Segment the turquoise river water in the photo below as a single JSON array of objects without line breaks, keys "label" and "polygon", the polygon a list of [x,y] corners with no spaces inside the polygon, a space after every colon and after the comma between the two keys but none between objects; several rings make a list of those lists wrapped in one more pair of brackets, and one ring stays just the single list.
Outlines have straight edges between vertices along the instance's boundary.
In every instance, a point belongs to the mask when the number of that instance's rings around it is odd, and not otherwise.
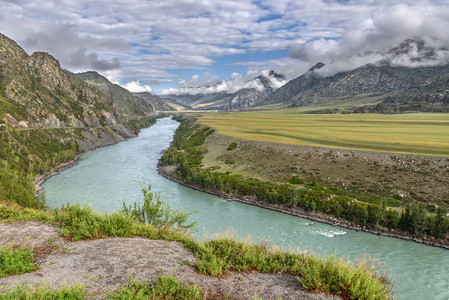
[{"label": "turquoise river water", "polygon": [[249,234],[257,241],[269,239],[275,244],[285,249],[311,249],[315,253],[325,255],[334,254],[348,258],[358,258],[366,254],[377,258],[386,265],[388,271],[394,278],[394,288],[399,299],[449,299],[449,251],[412,242],[369,234],[332,226],[240,203],[234,202],[188,188],[164,178],[157,173],[157,164],[163,150],[167,148],[179,123],[166,118],[158,121],[154,126],[142,130],[138,137],[129,139],[121,143],[89,152],[81,156],[78,164],[45,181],[43,185],[48,205],[53,208],[68,203],[90,204],[97,210],[111,212],[121,208],[123,201],[129,204],[142,199],[140,184],[152,184],[152,191],[161,191],[161,197],[173,208],[199,212],[190,216],[190,220],[197,222],[197,238],[231,229],[242,238]]}]

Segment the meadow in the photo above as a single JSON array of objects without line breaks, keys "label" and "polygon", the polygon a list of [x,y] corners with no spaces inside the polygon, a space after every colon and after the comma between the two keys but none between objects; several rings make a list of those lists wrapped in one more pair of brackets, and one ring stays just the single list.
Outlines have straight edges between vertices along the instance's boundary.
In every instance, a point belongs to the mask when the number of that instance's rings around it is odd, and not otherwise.
[{"label": "meadow", "polygon": [[449,156],[449,114],[441,114],[419,113],[392,115],[370,114],[306,114],[294,109],[288,110],[244,112],[220,113],[204,113],[199,118],[200,122],[215,129],[221,134],[249,140],[275,142],[279,143],[349,149],[404,153],[426,155]]}]

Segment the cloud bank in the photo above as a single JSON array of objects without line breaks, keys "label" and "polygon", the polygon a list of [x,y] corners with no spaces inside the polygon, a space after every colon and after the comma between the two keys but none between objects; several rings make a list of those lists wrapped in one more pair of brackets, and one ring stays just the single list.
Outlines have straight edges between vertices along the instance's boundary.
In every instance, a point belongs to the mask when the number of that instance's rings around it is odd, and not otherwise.
[{"label": "cloud bank", "polygon": [[[449,8],[445,0],[376,0],[257,0],[196,1],[186,0],[148,1],[144,0],[131,0],[127,1],[111,0],[106,3],[101,0],[21,0],[17,1],[0,1],[0,31],[16,41],[29,53],[36,51],[46,51],[55,56],[63,67],[75,72],[94,70],[104,75],[115,74],[113,79],[123,83],[140,80],[147,83],[158,82],[165,87],[170,84],[174,85],[183,80],[190,81],[186,74],[202,74],[208,71],[227,79],[238,66],[238,73],[271,69],[284,74],[290,79],[298,76],[319,61],[325,62],[328,73],[350,69],[364,64],[390,59],[392,63],[416,65],[426,63],[445,62],[449,38]],[[411,58],[389,55],[389,50],[407,39],[424,39],[426,46],[434,45],[436,54],[433,60],[419,61],[413,58],[412,49],[407,53]],[[222,90],[233,90],[226,85]]]},{"label": "cloud bank", "polygon": [[374,10],[367,19],[363,20],[347,31],[338,39],[326,39],[322,38],[311,41],[303,45],[292,46],[289,52],[289,56],[298,60],[311,63],[318,62],[326,62],[326,67],[319,71],[324,74],[331,75],[341,71],[347,71],[369,63],[388,64],[399,66],[413,67],[445,64],[449,62],[449,31],[443,28],[449,28],[449,12],[447,8],[443,9],[431,5],[425,6],[401,4],[395,5]]},{"label": "cloud bank", "polygon": [[152,88],[148,85],[143,85],[139,82],[141,81],[131,81],[122,86],[124,88],[131,92],[152,92]]},{"label": "cloud bank", "polygon": [[[200,77],[199,75],[195,75],[189,80],[184,80],[179,82],[177,87],[161,90],[158,94],[165,95],[193,95],[219,93],[227,93],[231,94],[246,88],[255,89],[261,93],[265,88],[265,87],[255,72],[251,71],[244,75],[236,73],[231,74],[231,75],[229,80],[222,80],[217,76],[213,76],[209,73],[205,73]],[[268,84],[273,88],[277,89],[286,83],[285,78],[276,76],[267,70],[263,70],[261,76],[263,76],[268,80]]]}]

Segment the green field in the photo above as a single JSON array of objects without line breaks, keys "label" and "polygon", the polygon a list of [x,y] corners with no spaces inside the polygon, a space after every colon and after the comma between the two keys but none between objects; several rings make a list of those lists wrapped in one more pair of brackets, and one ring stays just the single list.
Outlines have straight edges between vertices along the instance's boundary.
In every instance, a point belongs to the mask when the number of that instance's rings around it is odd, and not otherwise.
[{"label": "green field", "polygon": [[422,113],[391,115],[369,114],[308,114],[300,113],[296,110],[280,110],[276,111],[219,113],[204,114],[198,119],[203,123],[214,128],[221,134],[251,140],[337,148],[366,150],[405,153],[429,155],[449,156],[449,114],[438,114]]}]

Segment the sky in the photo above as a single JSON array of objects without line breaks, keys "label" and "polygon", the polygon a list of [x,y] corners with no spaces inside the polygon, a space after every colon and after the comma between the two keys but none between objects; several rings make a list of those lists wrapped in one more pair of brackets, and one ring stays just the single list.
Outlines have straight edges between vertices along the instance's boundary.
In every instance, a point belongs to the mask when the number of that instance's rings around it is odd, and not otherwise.
[{"label": "sky", "polygon": [[[259,0],[255,1],[247,0],[149,0],[0,0],[0,32],[17,42],[29,54],[38,51],[48,52],[60,61],[62,67],[74,72],[96,71],[131,91],[147,91],[161,95],[183,93],[193,87],[208,87],[205,92],[231,91],[251,85],[254,78],[271,70],[285,75],[290,80],[302,74],[318,62],[324,62],[327,66],[321,70],[325,76],[355,68],[367,63],[386,61],[399,65],[413,66],[449,63],[449,1],[431,0],[414,1],[352,0]],[[405,51],[388,51],[407,39],[422,40],[425,46],[411,43]]]}]

